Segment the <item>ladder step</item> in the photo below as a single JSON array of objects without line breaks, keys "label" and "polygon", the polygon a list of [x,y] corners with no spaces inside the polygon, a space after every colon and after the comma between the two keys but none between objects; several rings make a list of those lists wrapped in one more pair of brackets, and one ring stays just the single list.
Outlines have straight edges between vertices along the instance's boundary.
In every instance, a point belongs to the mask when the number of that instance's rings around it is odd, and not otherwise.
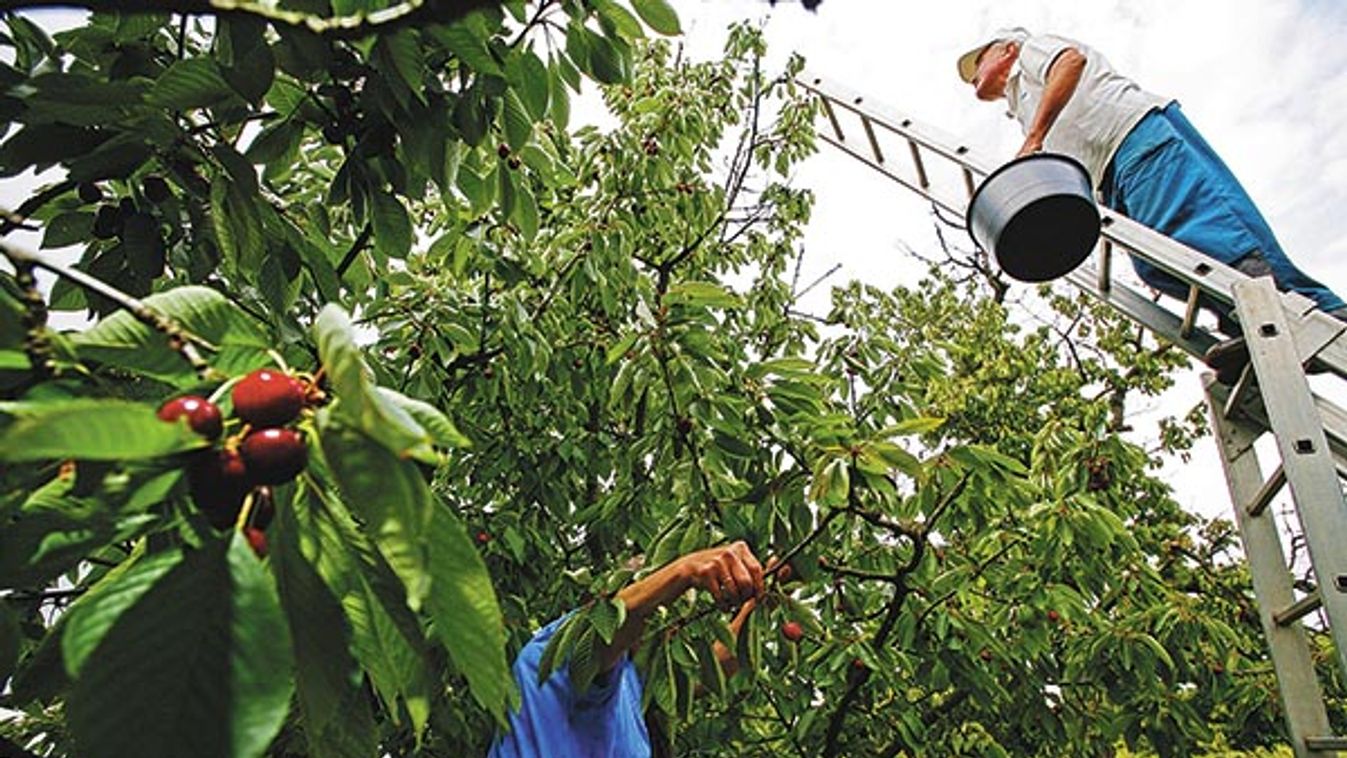
[{"label": "ladder step", "polygon": [[1278,626],[1289,626],[1320,607],[1322,602],[1318,590],[1312,594],[1307,595],[1279,612],[1274,612],[1273,619]]},{"label": "ladder step", "polygon": [[1261,515],[1287,481],[1284,466],[1279,464],[1272,475],[1262,486],[1253,499],[1247,506],[1246,510],[1250,517],[1256,517]]},{"label": "ladder step", "polygon": [[1347,737],[1333,735],[1333,736],[1305,737],[1305,743],[1306,747],[1311,750],[1322,751],[1347,751]]}]

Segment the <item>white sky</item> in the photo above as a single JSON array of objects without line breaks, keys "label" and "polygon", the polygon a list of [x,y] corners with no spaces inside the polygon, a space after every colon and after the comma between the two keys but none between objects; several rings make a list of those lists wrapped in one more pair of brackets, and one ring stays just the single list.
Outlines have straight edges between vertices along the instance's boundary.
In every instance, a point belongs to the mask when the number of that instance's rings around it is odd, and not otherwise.
[{"label": "white sky", "polygon": [[[1347,44],[1347,4],[1336,0],[1126,0],[1075,2],[1044,0],[948,0],[916,3],[899,0],[825,0],[815,14],[788,0],[772,9],[762,0],[671,0],[682,18],[687,52],[698,59],[719,54],[729,22],[745,18],[764,20],[772,71],[793,51],[803,53],[811,69],[957,137],[982,153],[1010,157],[1021,140],[1016,124],[1003,116],[1004,107],[977,102],[955,73],[954,59],[998,27],[1017,25],[1080,39],[1105,54],[1115,67],[1151,91],[1179,99],[1189,117],[1240,178],[1271,223],[1289,254],[1301,267],[1347,297],[1347,224],[1340,221],[1347,206]],[[922,267],[903,254],[904,244],[922,252],[936,250],[928,207],[913,194],[823,144],[820,153],[799,169],[793,183],[813,189],[818,201],[806,238],[805,282],[841,262],[833,284],[856,278],[887,287],[919,277]],[[1214,448],[1209,441],[1198,450],[1191,466],[1170,466],[1164,474],[1185,506],[1212,516],[1230,509]],[[1137,410],[1139,427],[1158,412],[1180,413],[1201,399],[1197,373],[1191,372],[1162,400]],[[31,190],[30,176],[0,181],[0,205],[11,208]],[[60,11],[33,14],[43,27],[66,26],[79,15]],[[813,312],[826,312],[828,293],[820,286],[804,304]],[[36,239],[16,235],[16,241],[36,247]]]}]

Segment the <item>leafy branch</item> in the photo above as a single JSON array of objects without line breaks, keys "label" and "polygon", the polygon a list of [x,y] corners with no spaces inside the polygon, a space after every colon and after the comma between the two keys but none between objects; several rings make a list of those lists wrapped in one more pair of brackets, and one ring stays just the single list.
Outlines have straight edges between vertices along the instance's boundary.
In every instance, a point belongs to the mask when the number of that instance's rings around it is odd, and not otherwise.
[{"label": "leafy branch", "polygon": [[421,26],[439,23],[450,23],[475,10],[499,5],[502,0],[409,0],[369,12],[327,17],[279,8],[273,5],[243,0],[9,0],[6,4],[6,11],[53,7],[82,8],[97,12],[134,13],[172,13],[188,15],[212,15],[227,18],[235,17],[256,18],[281,26],[305,30],[323,37],[339,39],[357,39],[407,26]]},{"label": "leafy branch", "polygon": [[203,339],[186,331],[173,320],[159,313],[146,304],[97,278],[79,270],[50,260],[34,252],[25,250],[11,243],[0,241],[0,250],[19,270],[41,268],[61,276],[82,287],[115,302],[142,323],[166,335],[170,348],[180,354],[201,378],[207,378],[210,368],[197,349],[198,345],[214,352],[216,347]]}]

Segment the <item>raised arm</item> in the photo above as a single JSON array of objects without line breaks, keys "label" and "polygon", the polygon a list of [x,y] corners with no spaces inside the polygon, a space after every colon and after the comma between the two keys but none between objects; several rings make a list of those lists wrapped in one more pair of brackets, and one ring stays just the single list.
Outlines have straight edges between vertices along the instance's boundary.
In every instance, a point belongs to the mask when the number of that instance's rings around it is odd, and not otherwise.
[{"label": "raised arm", "polygon": [[1021,156],[1040,151],[1047,136],[1061,112],[1075,92],[1086,63],[1086,57],[1076,48],[1068,48],[1059,53],[1049,68],[1042,98],[1035,113],[1032,123],[1026,134],[1024,142],[1016,156]]},{"label": "raised arm", "polygon": [[[739,541],[729,545],[710,548],[680,557],[642,579],[626,586],[617,594],[627,608],[626,619],[614,634],[613,641],[601,653],[602,671],[611,670],[626,652],[640,640],[647,619],[656,609],[673,601],[690,589],[703,589],[710,592],[720,606],[727,610],[737,605],[747,605],[751,611],[751,600],[763,592],[763,569],[745,542]],[[748,612],[742,607],[736,621],[741,624]]]}]

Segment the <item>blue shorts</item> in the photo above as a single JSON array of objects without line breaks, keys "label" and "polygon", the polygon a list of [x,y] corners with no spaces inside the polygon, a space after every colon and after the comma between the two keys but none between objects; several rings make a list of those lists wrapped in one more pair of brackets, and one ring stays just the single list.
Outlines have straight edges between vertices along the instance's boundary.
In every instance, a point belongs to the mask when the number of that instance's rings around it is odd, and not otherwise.
[{"label": "blue shorts", "polygon": [[[1298,292],[1314,301],[1325,312],[1344,308],[1344,302],[1333,292],[1295,267],[1284,253],[1273,232],[1237,179],[1181,112],[1178,103],[1173,103],[1149,113],[1129,132],[1107,168],[1100,189],[1104,204],[1221,262],[1251,273],[1269,273],[1281,290]],[[1134,269],[1144,282],[1162,292],[1184,299],[1188,294],[1188,285],[1143,260],[1133,258]],[[1202,302],[1222,316],[1223,326],[1227,326],[1232,306],[1204,298]]]}]

